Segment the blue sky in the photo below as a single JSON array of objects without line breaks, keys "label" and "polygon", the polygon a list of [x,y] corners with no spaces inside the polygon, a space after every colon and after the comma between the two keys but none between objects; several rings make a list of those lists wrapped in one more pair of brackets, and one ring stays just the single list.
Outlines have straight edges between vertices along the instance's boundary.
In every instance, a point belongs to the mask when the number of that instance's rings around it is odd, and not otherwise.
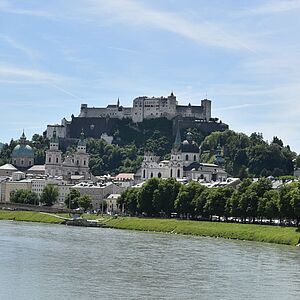
[{"label": "blue sky", "polygon": [[230,125],[231,129],[249,134],[253,132],[262,132],[269,141],[275,134],[300,153],[300,82],[300,0],[265,0],[261,1],[235,0],[220,1],[182,0],[92,0],[12,1],[0,0],[0,141],[6,142],[19,137],[23,128],[28,137],[45,130],[47,124],[59,123],[61,118],[79,114],[80,103],[87,103],[91,106],[101,106],[115,102],[119,96],[122,105],[131,105],[133,98],[143,95],[154,96],[168,95],[172,90],[181,104],[198,104],[207,95],[213,102],[213,115]]}]

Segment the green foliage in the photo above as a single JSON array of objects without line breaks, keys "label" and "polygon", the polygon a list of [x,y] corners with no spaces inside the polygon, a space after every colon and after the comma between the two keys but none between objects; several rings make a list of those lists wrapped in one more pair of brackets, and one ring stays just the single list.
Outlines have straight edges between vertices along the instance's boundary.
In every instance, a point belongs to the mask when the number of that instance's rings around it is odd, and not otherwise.
[{"label": "green foliage", "polygon": [[12,191],[10,195],[10,200],[11,202],[25,204],[38,205],[39,199],[37,194],[29,190],[21,189],[20,189],[16,191]]},{"label": "green foliage", "polygon": [[75,189],[71,189],[67,196],[66,195],[65,203],[66,207],[68,207],[70,209],[77,209],[79,206],[79,199],[81,195],[79,191]]},{"label": "green foliage", "polygon": [[[263,140],[262,134],[258,133],[251,134],[250,137],[244,134],[235,132],[231,130],[227,130],[223,132],[215,132],[205,138],[205,139],[201,146],[202,151],[201,158],[202,162],[212,162],[214,157],[216,146],[220,143],[224,150],[225,166],[226,171],[234,176],[239,176],[243,179],[252,176],[256,177],[274,175],[272,176],[292,175],[294,167],[292,161],[296,158],[296,154],[290,150],[289,146],[284,147],[282,141],[276,137],[274,137],[273,142],[270,144]],[[299,159],[299,166],[300,164],[300,157]]]},{"label": "green foliage", "polygon": [[57,187],[51,184],[48,184],[43,190],[40,200],[41,202],[42,203],[47,206],[52,206],[58,200],[59,192]]},{"label": "green foliage", "polygon": [[78,202],[79,207],[84,209],[85,211],[92,208],[92,204],[91,199],[89,195],[83,195],[79,197]]},{"label": "green foliage", "polygon": [[288,221],[295,220],[298,224],[300,221],[300,183],[285,185],[278,190],[273,190],[271,181],[265,178],[261,178],[256,181],[245,179],[239,186],[237,191],[230,187],[208,188],[196,182],[192,181],[185,185],[180,184],[174,179],[165,179],[151,178],[145,182],[141,188],[131,188],[122,193],[118,201],[118,205],[124,206],[126,211],[132,215],[135,215],[144,213],[148,216],[171,216],[171,213],[176,212],[179,216],[189,218],[211,218],[216,215],[221,221],[221,217],[228,218],[238,218],[245,222],[256,222],[263,219],[268,219],[271,223],[274,218]]}]

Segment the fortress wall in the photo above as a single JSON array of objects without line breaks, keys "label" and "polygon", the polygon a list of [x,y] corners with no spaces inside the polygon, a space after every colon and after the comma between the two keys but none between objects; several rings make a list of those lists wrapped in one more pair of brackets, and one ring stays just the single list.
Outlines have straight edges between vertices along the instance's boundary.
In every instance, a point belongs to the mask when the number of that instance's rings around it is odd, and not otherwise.
[{"label": "fortress wall", "polygon": [[70,125],[68,126],[69,130],[69,134],[68,138],[80,138],[81,131],[83,130],[85,136],[100,139],[103,133],[107,133],[108,135],[112,135],[113,132],[116,127],[118,119],[106,118],[90,118],[74,117],[72,120]]}]

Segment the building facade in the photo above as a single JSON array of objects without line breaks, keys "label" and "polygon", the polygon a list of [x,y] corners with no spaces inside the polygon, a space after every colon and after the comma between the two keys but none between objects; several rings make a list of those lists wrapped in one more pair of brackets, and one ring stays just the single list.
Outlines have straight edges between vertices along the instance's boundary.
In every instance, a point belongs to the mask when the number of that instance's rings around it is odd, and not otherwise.
[{"label": "building facade", "polygon": [[[140,173],[141,180],[146,180],[153,177],[162,178],[172,178],[181,179],[185,178],[191,180],[208,182],[215,181],[225,181],[227,178],[227,173],[223,170],[221,165],[215,164],[199,163],[199,146],[193,139],[193,135],[189,132],[185,140],[181,143],[180,133],[178,129],[172,152],[171,150],[170,160],[160,160],[160,158],[149,152],[145,152],[144,159],[141,166]],[[218,155],[219,160],[221,159]]]},{"label": "building facade", "polygon": [[50,141],[50,148],[46,151],[45,172],[46,175],[56,176],[60,176],[69,177],[73,175],[83,175],[85,179],[90,179],[89,160],[89,155],[86,151],[86,144],[83,133],[82,131],[81,136],[77,146],[76,152],[71,155],[67,156],[63,159],[62,156],[62,152],[59,148],[59,141],[54,130],[52,137]]}]

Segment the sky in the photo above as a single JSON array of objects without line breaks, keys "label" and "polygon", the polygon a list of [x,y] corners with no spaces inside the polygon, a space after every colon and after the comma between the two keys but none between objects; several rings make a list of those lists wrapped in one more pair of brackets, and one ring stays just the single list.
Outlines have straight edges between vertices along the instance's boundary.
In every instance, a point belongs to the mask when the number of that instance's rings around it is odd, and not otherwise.
[{"label": "sky", "polygon": [[63,117],[70,119],[71,114],[78,115],[81,103],[86,103],[90,106],[104,106],[115,103],[119,96],[122,106],[131,106],[134,98],[138,96],[167,96],[173,91],[179,103],[199,105],[202,98],[212,99],[212,114],[228,124],[232,130],[245,133],[262,132],[265,139],[271,141],[274,136],[278,136],[296,152],[300,152],[300,37],[300,0],[225,0],[148,0],[54,0],[50,1],[30,0],[0,0],[0,142],[7,142],[19,138],[23,129],[30,139],[35,132],[41,134],[48,124],[60,123]]}]

